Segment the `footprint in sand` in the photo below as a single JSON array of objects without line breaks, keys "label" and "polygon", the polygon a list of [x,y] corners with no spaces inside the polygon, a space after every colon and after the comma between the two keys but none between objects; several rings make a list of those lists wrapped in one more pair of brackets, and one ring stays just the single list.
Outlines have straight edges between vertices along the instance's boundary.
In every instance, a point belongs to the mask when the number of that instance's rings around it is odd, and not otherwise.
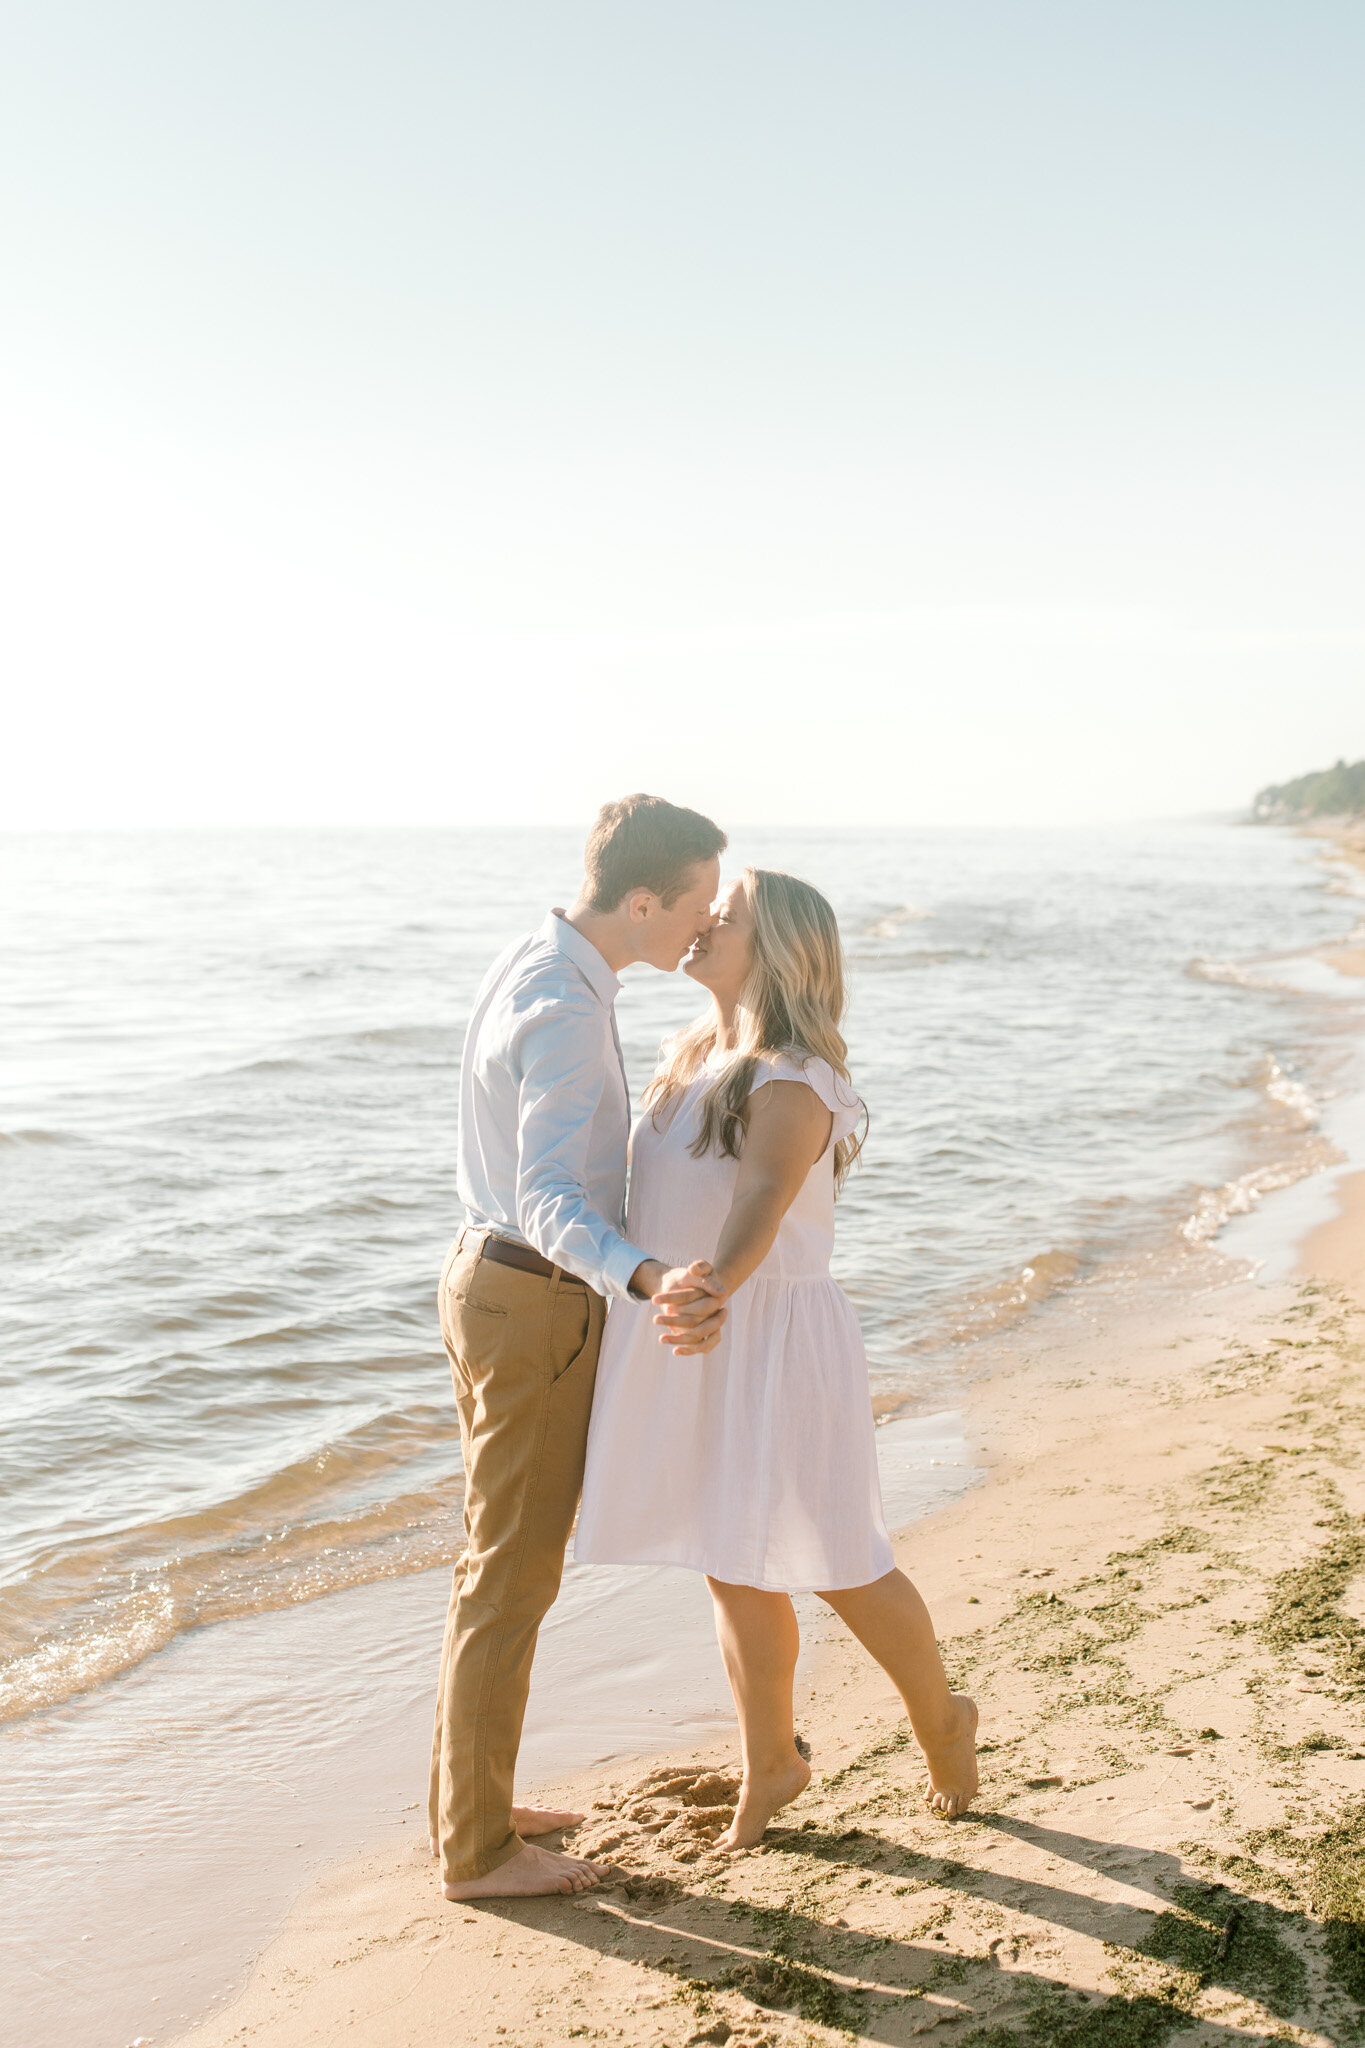
[{"label": "footprint in sand", "polygon": [[661,1767],[627,1788],[613,1789],[595,1805],[593,1816],[574,1833],[574,1852],[594,1860],[611,1857],[624,1851],[641,1860],[662,1851],[675,1863],[693,1863],[708,1853],[717,1838],[731,1823],[740,1787],[740,1777],[708,1766],[691,1768]]}]

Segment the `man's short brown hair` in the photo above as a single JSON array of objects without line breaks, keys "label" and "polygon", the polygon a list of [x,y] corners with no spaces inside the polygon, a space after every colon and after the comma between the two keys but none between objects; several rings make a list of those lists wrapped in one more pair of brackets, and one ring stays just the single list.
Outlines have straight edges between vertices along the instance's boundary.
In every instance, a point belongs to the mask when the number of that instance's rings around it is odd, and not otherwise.
[{"label": "man's short brown hair", "polygon": [[669,908],[685,885],[692,867],[717,857],[727,844],[727,835],[706,816],[639,792],[603,806],[588,837],[585,855],[585,897],[591,909],[601,912],[613,911],[633,888],[649,889]]}]

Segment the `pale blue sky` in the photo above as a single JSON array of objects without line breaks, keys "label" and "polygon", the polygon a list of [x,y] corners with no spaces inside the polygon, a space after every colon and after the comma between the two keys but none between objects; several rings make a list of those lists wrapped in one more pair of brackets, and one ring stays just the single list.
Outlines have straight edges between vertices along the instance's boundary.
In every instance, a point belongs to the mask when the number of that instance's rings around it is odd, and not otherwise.
[{"label": "pale blue sky", "polygon": [[1150,816],[1236,806],[1262,781],[1365,748],[1365,265],[1365,11],[1354,5],[743,0],[448,4],[49,3],[9,13],[0,60],[1,534],[12,593],[0,610],[9,735],[26,749],[4,805],[15,823],[577,821],[623,787],[653,787],[740,821],[924,822]]}]

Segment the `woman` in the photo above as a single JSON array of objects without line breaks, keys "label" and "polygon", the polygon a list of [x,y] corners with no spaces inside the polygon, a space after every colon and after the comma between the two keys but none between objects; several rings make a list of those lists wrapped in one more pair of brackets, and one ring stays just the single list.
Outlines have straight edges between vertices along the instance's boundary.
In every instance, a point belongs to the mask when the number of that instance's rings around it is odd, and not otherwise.
[{"label": "woman", "polygon": [[628,1233],[683,1267],[707,1243],[731,1309],[726,1329],[702,1348],[669,1322],[670,1296],[651,1304],[612,1303],[600,1360],[575,1554],[579,1562],[683,1564],[706,1574],[741,1733],[743,1781],[734,1821],[719,1846],[736,1850],[757,1843],[774,1813],[801,1793],[811,1774],[796,1745],[792,1689],[799,1640],[791,1593],[814,1590],[836,1611],[897,1686],[928,1765],[928,1803],[948,1817],[965,1811],[975,1790],[975,1704],[949,1690],[925,1604],[894,1563],[881,1508],[865,1354],[854,1309],[828,1272],[836,1191],[859,1149],[863,1108],[848,1080],[843,1036],[844,976],[837,921],[823,896],[790,875],[750,868],[723,896],[716,916],[683,965],[711,994],[710,1011],[668,1043],[633,1138]]}]

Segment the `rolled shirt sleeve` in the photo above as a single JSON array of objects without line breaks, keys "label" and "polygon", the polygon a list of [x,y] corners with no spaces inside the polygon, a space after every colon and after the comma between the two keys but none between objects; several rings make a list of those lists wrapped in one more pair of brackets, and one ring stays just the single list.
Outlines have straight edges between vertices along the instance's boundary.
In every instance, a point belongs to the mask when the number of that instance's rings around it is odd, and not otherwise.
[{"label": "rolled shirt sleeve", "polygon": [[585,989],[582,1002],[561,1000],[539,1008],[525,1019],[515,1042],[518,1098],[516,1225],[537,1251],[602,1293],[626,1297],[633,1274],[647,1256],[593,1208],[588,1191],[588,1164],[593,1120],[610,1070],[602,1061],[603,1009]]}]

